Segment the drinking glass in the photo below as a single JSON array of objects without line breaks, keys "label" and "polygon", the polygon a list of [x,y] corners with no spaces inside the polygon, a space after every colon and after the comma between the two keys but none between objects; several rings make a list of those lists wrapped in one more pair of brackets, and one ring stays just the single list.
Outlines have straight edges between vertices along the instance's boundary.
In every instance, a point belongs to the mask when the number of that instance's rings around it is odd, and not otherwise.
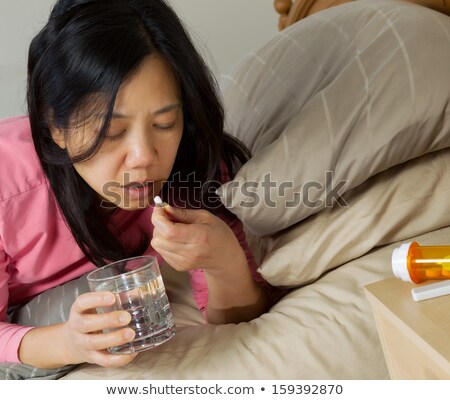
[{"label": "drinking glass", "polygon": [[[116,301],[112,306],[97,309],[98,314],[118,310],[123,310],[129,312],[132,318],[128,326],[136,332],[135,339],[131,342],[115,347],[107,348],[113,354],[126,354],[143,351],[161,344],[173,337],[176,332],[174,321],[157,260],[154,256],[140,256],[115,262],[90,272],[87,276],[88,283],[91,291],[110,291],[115,295]],[[107,333],[120,328],[111,328],[103,331]]]}]

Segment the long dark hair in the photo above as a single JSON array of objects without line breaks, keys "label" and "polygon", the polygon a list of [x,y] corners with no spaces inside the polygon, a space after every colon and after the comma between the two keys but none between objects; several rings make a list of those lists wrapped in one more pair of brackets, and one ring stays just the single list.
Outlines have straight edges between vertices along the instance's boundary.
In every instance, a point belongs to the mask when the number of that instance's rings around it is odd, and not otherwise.
[{"label": "long dark hair", "polygon": [[[177,16],[164,0],[59,0],[54,6],[48,22],[32,41],[29,49],[27,102],[33,140],[39,159],[61,211],[78,245],[89,260],[97,266],[127,257],[143,254],[149,243],[149,237],[144,235],[139,245],[133,249],[125,248],[107,226],[104,216],[97,206],[98,196],[78,174],[72,164],[89,159],[98,151],[108,130],[117,93],[122,82],[132,75],[149,55],[160,54],[170,64],[181,91],[184,116],[184,131],[170,179],[176,175],[178,181],[188,185],[194,176],[196,182],[201,182],[200,196],[202,207],[215,211],[211,204],[218,204],[211,195],[221,179],[221,159],[225,164],[231,178],[250,155],[247,149],[236,139],[224,132],[224,112],[217,93],[217,83],[195,48]],[[95,140],[83,153],[71,157],[55,143],[51,136],[50,127],[67,133],[74,124],[82,124],[100,110],[106,113],[102,128]],[[198,190],[190,190],[190,196],[199,196]]]}]

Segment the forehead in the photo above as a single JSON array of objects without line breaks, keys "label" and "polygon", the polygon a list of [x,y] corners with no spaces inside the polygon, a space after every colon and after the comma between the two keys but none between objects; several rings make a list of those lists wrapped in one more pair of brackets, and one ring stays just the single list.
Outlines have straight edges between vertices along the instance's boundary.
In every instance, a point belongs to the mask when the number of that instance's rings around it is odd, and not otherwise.
[{"label": "forehead", "polygon": [[[142,62],[138,69],[127,79],[121,85],[115,98],[112,118],[112,122],[124,120],[137,116],[154,117],[172,112],[182,107],[179,87],[170,65],[164,58],[158,55],[153,55]],[[95,93],[90,96],[84,104],[72,118],[72,127],[76,130],[85,126],[100,126],[105,120],[109,99],[101,93]]]},{"label": "forehead", "polygon": [[161,113],[170,111],[175,108],[174,105],[179,104],[180,98],[180,92],[178,83],[170,65],[162,56],[155,55],[146,59],[132,76],[122,83],[117,94],[114,108],[116,115],[126,114],[127,109],[134,109],[147,108],[149,113]]}]

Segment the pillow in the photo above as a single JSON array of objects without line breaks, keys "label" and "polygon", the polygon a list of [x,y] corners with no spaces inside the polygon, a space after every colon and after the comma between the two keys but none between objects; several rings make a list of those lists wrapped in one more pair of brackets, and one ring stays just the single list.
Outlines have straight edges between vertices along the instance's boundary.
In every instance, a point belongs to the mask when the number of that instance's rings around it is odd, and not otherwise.
[{"label": "pillow", "polygon": [[[85,274],[81,277],[51,289],[37,296],[21,307],[17,307],[10,313],[9,322],[25,326],[47,326],[67,321],[70,314],[71,307],[78,295],[89,291]],[[51,369],[36,368],[30,365],[15,363],[0,363],[0,380],[50,380],[59,379],[79,366],[77,365],[67,365],[59,368]]]},{"label": "pillow", "polygon": [[443,14],[414,4],[398,1],[360,0],[325,10],[300,21],[277,35],[266,45],[244,59],[220,80],[227,117],[226,128],[250,147],[254,154],[233,179],[217,190],[222,202],[243,221],[249,231],[259,236],[273,234],[335,204],[342,204],[338,197],[381,171],[427,153],[450,146],[450,73],[450,19]]},{"label": "pillow", "polygon": [[[349,207],[328,208],[271,237],[261,240],[263,258],[259,273],[272,285],[294,287],[313,282],[324,273],[330,270],[366,254],[376,247],[400,241],[445,227],[450,225],[450,149],[445,149],[398,165],[371,178],[343,196]],[[390,259],[386,258],[385,262],[390,270]]]}]

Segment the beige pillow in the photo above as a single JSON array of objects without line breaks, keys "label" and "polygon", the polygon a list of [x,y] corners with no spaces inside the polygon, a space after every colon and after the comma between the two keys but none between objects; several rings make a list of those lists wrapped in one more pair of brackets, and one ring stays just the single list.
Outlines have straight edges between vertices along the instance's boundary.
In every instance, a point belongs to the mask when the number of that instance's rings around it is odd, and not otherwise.
[{"label": "beige pillow", "polygon": [[327,207],[341,203],[335,201],[339,196],[381,171],[424,154],[450,146],[450,19],[443,14],[411,3],[393,1],[361,0],[325,10],[303,20],[277,35],[273,40],[237,65],[221,82],[227,115],[227,128],[248,144],[255,153],[254,157],[240,170],[235,179],[219,188],[218,192],[224,204],[244,222],[249,230],[259,236],[272,234],[290,226]]},{"label": "beige pillow", "polygon": [[[325,272],[357,258],[369,252],[375,247],[403,240],[450,225],[450,149],[445,149],[407,162],[376,175],[343,196],[349,207],[328,208],[276,235],[261,241],[263,258],[260,270],[263,277],[274,286],[298,286],[314,281]],[[390,259],[386,258],[381,268],[390,268]]]}]

